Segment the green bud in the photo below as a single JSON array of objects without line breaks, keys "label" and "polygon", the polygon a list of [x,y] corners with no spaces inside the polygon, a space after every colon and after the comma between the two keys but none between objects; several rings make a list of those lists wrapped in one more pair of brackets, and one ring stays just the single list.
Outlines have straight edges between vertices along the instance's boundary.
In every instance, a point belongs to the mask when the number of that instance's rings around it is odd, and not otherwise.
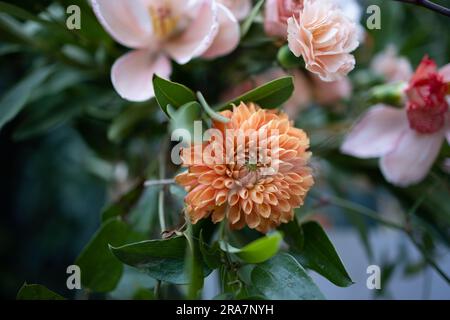
[{"label": "green bud", "polygon": [[284,45],[286,46],[281,47],[278,52],[277,57],[279,63],[282,67],[287,69],[294,68],[298,67],[303,65],[303,60],[300,58],[295,56],[291,51],[288,46],[289,45]]},{"label": "green bud", "polygon": [[399,106],[403,103],[404,91],[406,89],[407,83],[403,82],[398,82],[396,83],[390,83],[376,86],[372,88],[369,92],[369,101],[372,103],[384,103],[395,106]]}]

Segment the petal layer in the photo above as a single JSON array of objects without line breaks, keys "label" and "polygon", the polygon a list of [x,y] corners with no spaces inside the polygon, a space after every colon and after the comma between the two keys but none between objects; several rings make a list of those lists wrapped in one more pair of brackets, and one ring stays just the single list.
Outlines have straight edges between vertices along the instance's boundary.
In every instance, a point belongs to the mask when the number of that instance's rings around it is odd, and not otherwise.
[{"label": "petal layer", "polygon": [[341,147],[341,152],[350,155],[361,158],[370,158],[383,156],[392,150],[404,130],[408,125],[406,113],[402,110],[382,105],[376,105],[369,110],[363,117],[351,130],[345,139]]},{"label": "petal layer", "polygon": [[387,181],[398,186],[407,186],[419,182],[427,175],[439,152],[444,139],[444,135],[442,130],[434,134],[421,134],[409,128],[405,129],[393,150],[389,153],[380,159],[380,168]]},{"label": "petal layer", "polygon": [[144,101],[154,96],[154,92],[152,82],[152,78],[155,73],[162,77],[167,78],[170,76],[171,70],[171,65],[169,59],[163,55],[155,55],[146,50],[134,50],[124,55],[115,62],[112,68],[111,75],[113,86],[122,98],[132,101]]}]

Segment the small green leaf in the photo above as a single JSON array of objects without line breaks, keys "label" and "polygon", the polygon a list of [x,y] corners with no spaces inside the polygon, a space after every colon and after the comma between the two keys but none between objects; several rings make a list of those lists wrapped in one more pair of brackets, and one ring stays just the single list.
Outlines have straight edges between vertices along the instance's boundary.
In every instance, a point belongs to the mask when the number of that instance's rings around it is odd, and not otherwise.
[{"label": "small green leaf", "polygon": [[113,253],[119,260],[128,265],[144,270],[147,274],[156,279],[176,284],[187,284],[189,280],[185,272],[185,260],[187,244],[187,239],[183,236],[176,237],[164,240],[150,240],[134,243],[119,247],[112,247],[110,248]]},{"label": "small green leaf", "polygon": [[256,3],[256,4],[251,11],[246,19],[243,23],[241,27],[241,38],[242,38],[246,35],[253,23],[257,15],[258,15],[265,0],[260,0],[260,1]]},{"label": "small green leaf", "polygon": [[[189,102],[182,106],[178,110],[174,110],[171,105],[168,106],[168,110],[171,117],[170,123],[170,127],[171,133],[178,129],[183,129],[181,137],[183,141],[189,144],[193,143],[193,141],[201,141],[201,136],[197,137],[195,135],[194,124],[195,126],[195,121],[199,121],[201,118],[201,107],[199,103],[195,101]],[[201,132],[198,133],[201,134]]]},{"label": "small green leaf", "polygon": [[129,226],[120,220],[113,218],[104,223],[86,246],[75,263],[80,267],[82,274],[81,280],[84,288],[88,288],[96,292],[107,292],[111,291],[115,288],[121,277],[123,269],[123,265],[113,256],[108,247],[109,244],[119,246],[124,244],[130,237],[132,233]]},{"label": "small green leaf", "polygon": [[160,77],[155,74],[153,78],[153,85],[156,99],[159,105],[166,115],[170,116],[167,110],[167,105],[172,105],[176,109],[177,109],[189,102],[196,101],[195,93],[184,85],[167,80]]},{"label": "small green leaf", "polygon": [[295,251],[294,256],[302,265],[317,272],[329,280],[337,286],[346,287],[353,283],[338,255],[333,245],[322,228],[318,223],[312,221],[301,225],[304,233],[304,248],[299,252]]},{"label": "small green leaf", "polygon": [[235,254],[240,258],[245,261],[249,263],[260,263],[269,259],[277,253],[279,249],[280,244],[282,240],[282,235],[279,231],[274,233],[260,238],[254,241],[240,249],[233,247],[225,242],[221,242],[220,245],[221,249],[224,251]]},{"label": "small green leaf", "polygon": [[241,102],[253,102],[259,105],[260,107],[268,109],[277,108],[290,98],[294,89],[293,80],[291,76],[286,77],[278,78],[252,90],[220,106],[218,109],[221,110],[228,108],[233,104],[237,105]]},{"label": "small green leaf", "polygon": [[65,298],[58,294],[50,290],[44,286],[37,284],[29,284],[25,283],[20,289],[17,295],[16,299],[19,300],[65,300]]},{"label": "small green leaf", "polygon": [[271,259],[255,267],[252,272],[251,277],[253,285],[268,299],[282,300],[313,300],[324,299],[323,295],[315,284],[300,264],[291,256],[285,253],[280,253]]},{"label": "small green leaf", "polygon": [[41,68],[33,72],[21,81],[18,83],[3,96],[0,101],[0,130],[4,125],[15,117],[22,109],[28,101],[34,89],[40,85],[51,73],[54,70],[52,66]]}]

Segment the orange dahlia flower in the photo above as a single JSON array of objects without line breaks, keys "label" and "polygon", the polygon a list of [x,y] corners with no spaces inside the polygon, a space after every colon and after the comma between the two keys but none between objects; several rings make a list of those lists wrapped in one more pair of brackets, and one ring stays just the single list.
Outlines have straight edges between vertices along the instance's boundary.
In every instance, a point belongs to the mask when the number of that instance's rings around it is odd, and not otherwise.
[{"label": "orange dahlia flower", "polygon": [[[301,206],[308,191],[314,183],[308,162],[311,155],[307,150],[309,146],[309,139],[304,131],[293,127],[286,114],[272,110],[262,109],[252,103],[247,104],[241,103],[238,107],[234,106],[232,111],[228,110],[220,113],[230,120],[226,123],[213,120],[212,128],[221,133],[224,139],[212,138],[200,145],[194,145],[182,151],[181,160],[188,171],[177,176],[175,181],[184,187],[188,193],[185,198],[186,206],[185,210],[193,223],[210,216],[214,223],[227,219],[231,229],[242,229],[245,225],[264,233],[281,224],[291,221],[294,216],[294,209]],[[218,156],[224,149],[228,150],[225,156]],[[192,159],[201,154],[197,161]]]}]

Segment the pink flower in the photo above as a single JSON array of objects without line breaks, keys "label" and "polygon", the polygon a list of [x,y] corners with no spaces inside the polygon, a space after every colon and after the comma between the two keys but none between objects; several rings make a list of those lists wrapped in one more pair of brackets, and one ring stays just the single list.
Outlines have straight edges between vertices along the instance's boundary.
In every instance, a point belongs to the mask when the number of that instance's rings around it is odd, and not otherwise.
[{"label": "pink flower", "polygon": [[439,70],[433,61],[425,56],[412,78],[406,91],[407,106],[403,109],[380,105],[373,106],[362,118],[351,131],[345,139],[341,149],[343,153],[362,158],[380,157],[380,167],[383,174],[388,181],[399,186],[406,186],[420,182],[427,174],[435,160],[445,139],[450,143],[450,119],[447,96],[450,79],[450,64]]},{"label": "pink flower", "polygon": [[171,73],[170,57],[180,64],[184,64],[196,57],[212,58],[226,54],[234,50],[239,41],[239,25],[232,13],[224,6],[213,0],[106,0],[91,0],[94,11],[101,24],[116,41],[127,47],[134,49],[117,60],[112,67],[111,76],[113,85],[117,91],[123,98],[134,101],[144,101],[154,96],[151,77],[155,74],[168,78]]},{"label": "pink flower", "polygon": [[325,105],[329,105],[338,102],[342,99],[350,97],[352,90],[352,85],[350,80],[348,77],[344,77],[338,80],[331,82],[327,82],[322,80],[314,74],[312,78],[313,82],[314,94],[316,101],[320,104]]},{"label": "pink flower", "polygon": [[413,71],[411,66],[409,62],[406,58],[397,56],[396,48],[390,45],[387,49],[380,53],[375,56],[371,64],[371,70],[376,74],[384,77],[387,82],[407,81],[411,78]]},{"label": "pink flower", "polygon": [[218,2],[222,4],[228,8],[239,21],[243,20],[247,17],[250,12],[252,8],[252,4],[251,0],[218,0]]},{"label": "pink flower", "polygon": [[305,62],[306,69],[313,73],[317,74],[323,81],[336,81],[349,73],[355,67],[355,57],[349,53],[358,48],[359,42],[358,40],[359,32],[356,24],[350,19],[335,5],[328,1],[317,1],[305,0],[303,4],[303,8],[298,15],[298,18],[292,17],[288,19],[288,42],[290,50],[298,57],[302,56]]},{"label": "pink flower", "polygon": [[[304,0],[266,0],[265,5],[265,12],[264,25],[265,31],[269,36],[278,37],[286,39],[287,37],[287,29],[288,25],[287,20],[293,16],[298,16],[299,12],[303,9]],[[356,0],[329,0],[341,8],[346,16],[356,23],[360,20],[362,12],[361,8]],[[319,2],[323,0],[314,0]]]},{"label": "pink flower", "polygon": [[270,36],[286,38],[287,36],[287,20],[293,16],[298,14],[303,7],[303,0],[266,0],[265,7],[265,17],[264,24],[265,32]]}]

